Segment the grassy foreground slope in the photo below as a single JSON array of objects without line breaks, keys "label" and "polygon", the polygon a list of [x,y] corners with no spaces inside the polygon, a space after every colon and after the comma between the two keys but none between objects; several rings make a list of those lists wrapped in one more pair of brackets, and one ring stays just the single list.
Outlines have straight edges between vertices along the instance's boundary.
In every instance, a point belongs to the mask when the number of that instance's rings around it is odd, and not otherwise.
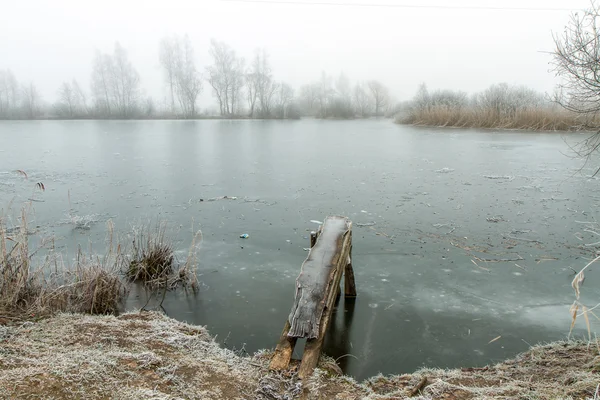
[{"label": "grassy foreground slope", "polygon": [[293,372],[275,373],[267,371],[270,354],[267,350],[245,358],[219,346],[204,328],[179,322],[158,313],[125,313],[119,317],[76,314],[61,314],[35,322],[0,319],[0,398],[91,399],[389,399],[475,399],[498,398],[547,399],[593,399],[600,381],[600,359],[597,347],[575,342],[564,342],[536,347],[512,360],[493,366],[478,369],[436,370],[424,369],[408,375],[384,377],[378,376],[360,384],[347,377],[337,375],[334,361],[323,356],[320,366],[312,378],[304,382],[298,380]]}]

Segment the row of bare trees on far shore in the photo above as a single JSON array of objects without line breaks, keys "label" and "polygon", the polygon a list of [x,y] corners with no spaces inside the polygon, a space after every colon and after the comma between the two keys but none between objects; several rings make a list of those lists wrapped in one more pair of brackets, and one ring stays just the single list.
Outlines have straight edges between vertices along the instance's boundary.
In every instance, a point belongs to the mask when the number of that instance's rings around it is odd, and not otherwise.
[{"label": "row of bare trees on far shore", "polygon": [[0,118],[34,118],[40,114],[42,107],[40,96],[36,86],[32,83],[26,84],[22,84],[18,82],[14,74],[9,69],[4,70],[0,70]]},{"label": "row of bare trees on far shore", "polygon": [[304,85],[300,89],[299,104],[302,110],[308,115],[324,118],[347,118],[377,116],[385,115],[391,108],[393,103],[388,88],[378,81],[374,80],[366,82],[357,82],[353,87],[348,79],[343,73],[336,79],[323,72],[319,81]]},{"label": "row of bare trees on far shore", "polygon": [[[125,48],[117,41],[112,52],[108,53],[97,51],[93,60],[89,92],[75,79],[61,83],[57,91],[57,99],[50,105],[43,101],[34,83],[20,84],[11,70],[0,70],[0,119],[62,118],[67,119],[88,118],[111,119],[148,118],[188,118],[211,117],[238,118],[297,118],[304,116],[323,118],[360,118],[386,115],[393,104],[388,88],[376,80],[351,85],[350,80],[342,73],[335,79],[323,71],[320,80],[301,86],[297,93],[289,83],[276,80],[272,69],[268,52],[264,49],[257,49],[248,62],[226,43],[212,39],[209,48],[210,65],[204,68],[199,67],[192,42],[188,36],[173,36],[163,37],[159,44],[158,59],[164,76],[165,94],[163,101],[157,102],[142,89],[140,75],[132,63]],[[199,100],[206,83],[218,106],[215,111],[213,105],[204,105],[201,112]]]}]

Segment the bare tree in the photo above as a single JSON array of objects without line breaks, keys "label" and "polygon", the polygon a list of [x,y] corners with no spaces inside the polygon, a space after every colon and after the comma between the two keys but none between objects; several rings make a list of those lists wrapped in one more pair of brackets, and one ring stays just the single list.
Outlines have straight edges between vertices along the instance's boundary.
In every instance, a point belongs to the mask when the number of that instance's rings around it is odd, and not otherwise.
[{"label": "bare tree", "polygon": [[552,63],[555,72],[562,80],[559,89],[560,96],[556,98],[560,105],[573,112],[580,114],[594,114],[600,111],[600,28],[597,23],[600,13],[597,1],[593,0],[590,8],[580,13],[573,13],[562,34],[553,34],[555,46]]},{"label": "bare tree", "polygon": [[188,35],[186,35],[182,38],[176,36],[163,38],[160,43],[159,48],[159,61],[164,71],[169,93],[170,106],[171,114],[177,114],[176,98],[184,117],[191,118],[197,114],[197,99],[203,88],[201,77],[196,65],[194,50]]},{"label": "bare tree", "polygon": [[319,94],[319,84],[315,83],[303,85],[300,89],[299,99],[300,101],[300,106],[304,113],[307,115],[315,116],[317,114]]},{"label": "bare tree", "polygon": [[201,78],[196,66],[194,51],[188,36],[186,35],[183,39],[177,59],[176,69],[177,91],[180,104],[186,118],[192,118],[196,116],[197,112],[197,99],[203,88]]},{"label": "bare tree", "polygon": [[[251,119],[254,117],[258,91],[259,80],[256,72],[254,68],[250,68],[246,73],[244,77],[246,86],[246,98],[249,110],[248,115]],[[255,65],[255,61],[253,61],[253,65]]]},{"label": "bare tree", "polygon": [[352,94],[350,82],[349,78],[344,74],[342,72],[336,81],[335,86],[336,95],[340,101],[344,103],[348,108],[351,108],[352,100]]},{"label": "bare tree", "polygon": [[[447,109],[461,109],[467,106],[469,102],[467,92],[448,90],[438,90],[428,95],[428,101],[427,105],[433,107],[441,107]],[[523,103],[521,104],[518,93],[513,102],[513,107],[516,109],[526,106],[524,105],[529,101],[522,97]],[[417,100],[420,100],[420,93],[417,91]],[[522,93],[525,94],[524,90]]]},{"label": "bare tree", "polygon": [[117,42],[115,45],[113,55],[97,53],[93,63],[92,84],[92,91],[95,101],[97,113],[104,116],[111,116],[113,115],[124,118],[129,118],[133,116],[137,110],[140,93],[140,81],[139,74],[132,65],[128,57],[126,50]]},{"label": "bare tree", "polygon": [[389,105],[389,92],[387,88],[382,84],[377,81],[373,80],[368,82],[368,87],[371,93],[372,98],[374,103],[375,117],[381,115]]},{"label": "bare tree", "polygon": [[143,109],[144,116],[149,118],[154,116],[156,112],[156,109],[154,101],[151,97],[147,97],[144,102],[144,111]]},{"label": "bare tree", "polygon": [[354,88],[353,92],[353,96],[355,108],[356,113],[362,117],[367,117],[371,114],[373,107],[372,99],[367,91],[364,84],[357,83]]},{"label": "bare tree", "polygon": [[117,42],[114,49],[113,62],[112,79],[113,99],[116,110],[119,116],[126,118],[132,117],[137,108],[140,94],[139,75],[130,62],[126,50]]},{"label": "bare tree", "polygon": [[244,58],[236,57],[234,62],[233,67],[231,74],[230,96],[229,94],[231,105],[231,113],[236,116],[239,112],[242,94],[246,82],[245,75],[245,62]]},{"label": "bare tree", "polygon": [[[581,116],[584,121],[582,125],[590,125],[586,120],[595,119],[600,109],[600,27],[598,21],[600,17],[600,6],[597,0],[592,0],[589,8],[579,13],[573,13],[562,34],[553,34],[555,46],[552,63],[554,71],[562,80],[554,100],[562,107]],[[600,131],[581,142],[575,149],[578,155],[587,158],[600,149]],[[600,172],[600,167],[596,172]]]},{"label": "bare tree", "polygon": [[415,109],[419,111],[423,111],[430,107],[430,97],[428,89],[426,83],[421,83],[418,88],[417,92],[412,100],[412,105]]},{"label": "bare tree", "polygon": [[212,39],[209,52],[213,60],[213,64],[207,68],[208,74],[208,80],[219,103],[221,115],[235,115],[240,102],[241,92],[246,80],[244,72],[244,66],[245,62],[243,58],[237,56],[234,50],[226,44]]},{"label": "bare tree", "polygon": [[319,107],[319,116],[323,118],[328,116],[328,108],[332,98],[335,93],[334,89],[332,87],[332,78],[323,71],[319,83],[318,103]]},{"label": "bare tree", "polygon": [[0,70],[0,118],[9,118],[13,116],[18,112],[18,108],[20,97],[20,89],[19,84],[14,75],[9,69],[5,70]]},{"label": "bare tree", "polygon": [[207,68],[208,76],[208,81],[213,89],[213,92],[218,101],[221,115],[227,115],[231,114],[229,98],[231,92],[232,78],[232,71],[236,59],[235,52],[227,44],[211,39],[211,44],[209,53],[213,60],[213,64]]},{"label": "bare tree", "polygon": [[161,40],[159,47],[159,61],[165,73],[165,77],[168,88],[169,89],[171,114],[176,115],[175,101],[175,97],[177,81],[176,77],[177,63],[178,55],[180,51],[179,39],[176,37],[166,37]]},{"label": "bare tree", "polygon": [[68,82],[63,82],[58,92],[59,100],[55,107],[56,112],[61,116],[65,117],[74,118],[76,111],[76,95],[71,84]]},{"label": "bare tree", "polygon": [[38,91],[34,84],[30,83],[29,85],[23,85],[22,90],[22,106],[23,112],[25,117],[32,119],[40,115],[41,107],[41,99]]},{"label": "bare tree", "polygon": [[58,99],[53,108],[56,114],[60,117],[72,118],[81,117],[88,114],[86,95],[81,88],[77,81],[74,79],[70,82],[63,82],[58,91]]},{"label": "bare tree", "polygon": [[71,85],[74,95],[77,106],[80,113],[85,115],[89,114],[89,111],[87,101],[87,97],[85,93],[77,81],[77,80],[73,79]]},{"label": "bare tree", "polygon": [[251,118],[255,117],[257,106],[257,102],[262,83],[262,77],[261,52],[256,49],[250,68],[246,72],[245,77],[245,81],[247,89],[246,94],[247,101],[249,109],[249,115]]},{"label": "bare tree", "polygon": [[112,114],[110,94],[111,89],[110,78],[111,71],[113,68],[111,55],[101,53],[97,50],[93,63],[93,67],[91,84],[92,94],[94,98],[96,113],[105,116],[109,116]]},{"label": "bare tree", "polygon": [[354,117],[354,111],[352,107],[352,93],[349,79],[342,73],[335,82],[335,88],[331,95],[331,99],[329,100],[328,115],[335,118],[350,118]]},{"label": "bare tree", "polygon": [[257,80],[257,96],[260,107],[261,116],[266,118],[271,117],[274,96],[278,89],[278,85],[273,80],[271,67],[268,59],[269,55],[265,49],[261,51],[257,51],[254,68],[255,68],[255,76]]},{"label": "bare tree", "polygon": [[280,118],[284,119],[288,117],[288,108],[290,105],[294,98],[294,91],[292,87],[288,84],[283,82],[275,86],[279,87],[278,88],[277,93],[277,110]]},{"label": "bare tree", "polygon": [[[505,83],[493,85],[475,96],[475,106],[494,114],[498,118],[514,117],[517,112],[528,109],[540,107],[544,102],[543,96],[531,89],[521,86],[512,86]],[[433,105],[446,105],[460,103],[464,101],[462,97],[466,98],[466,94],[460,92],[442,91],[434,92],[430,97],[430,103]]]}]

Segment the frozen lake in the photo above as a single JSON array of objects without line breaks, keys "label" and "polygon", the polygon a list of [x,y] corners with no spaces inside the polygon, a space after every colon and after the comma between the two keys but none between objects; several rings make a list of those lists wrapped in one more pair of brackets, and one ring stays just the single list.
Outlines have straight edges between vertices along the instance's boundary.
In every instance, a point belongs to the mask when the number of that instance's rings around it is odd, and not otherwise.
[{"label": "frozen lake", "polygon": [[[409,372],[421,366],[441,367],[478,366],[512,356],[534,343],[564,338],[569,331],[569,307],[574,299],[571,283],[574,269],[580,270],[592,254],[577,247],[599,239],[584,229],[599,216],[600,180],[590,177],[596,165],[562,155],[569,151],[568,145],[586,137],[578,134],[535,133],[419,128],[395,125],[388,120],[342,121],[294,121],[0,121],[0,208],[10,215],[16,215],[20,205],[33,195],[36,200],[30,226],[37,226],[37,237],[56,236],[56,242],[70,258],[79,244],[104,252],[107,220],[112,218],[118,232],[128,232],[131,225],[166,219],[173,230],[180,256],[184,258],[195,229],[202,229],[204,236],[198,269],[203,289],[195,296],[171,292],[163,305],[171,317],[208,327],[227,346],[250,351],[274,347],[292,305],[295,278],[306,255],[309,234],[326,215],[346,215],[354,222],[353,260],[359,297],[349,305],[342,300],[324,352],[338,359],[347,373],[361,379],[376,374]],[[591,306],[600,299],[600,274],[591,269],[582,292]],[[88,229],[74,229],[67,216],[70,212],[88,220]],[[133,292],[127,307],[139,307],[143,299]],[[34,182],[44,182],[45,193],[33,191]],[[18,169],[28,172],[28,182],[13,171]],[[207,201],[224,195],[237,198]]]}]

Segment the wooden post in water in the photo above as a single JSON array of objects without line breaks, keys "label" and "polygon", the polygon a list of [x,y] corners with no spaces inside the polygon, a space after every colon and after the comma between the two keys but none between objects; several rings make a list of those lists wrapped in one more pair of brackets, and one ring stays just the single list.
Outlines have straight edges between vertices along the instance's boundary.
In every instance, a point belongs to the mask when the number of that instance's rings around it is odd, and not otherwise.
[{"label": "wooden post in water", "polygon": [[287,320],[278,343],[273,357],[270,364],[270,368],[276,370],[282,370],[287,369],[291,360],[293,353],[294,348],[296,344],[297,338],[288,336],[290,324]]},{"label": "wooden post in water", "polygon": [[311,231],[310,236],[310,248],[314,247],[314,244],[315,246],[317,240],[318,234],[316,231]]},{"label": "wooden post in water", "polygon": [[345,297],[356,297],[356,290],[351,260],[352,236],[352,224],[350,220],[344,217],[327,217],[317,232],[311,233],[311,248],[308,256],[302,265],[301,272],[296,281],[296,295],[289,318],[286,322],[269,368],[278,370],[285,369],[289,366],[294,347],[298,338],[306,338],[307,342],[298,372],[299,377],[303,379],[309,376],[317,365],[336,298],[340,293],[341,276],[345,274]]},{"label": "wooden post in water", "polygon": [[345,298],[355,298],[357,295],[355,280],[352,265],[352,246],[350,246],[350,253],[348,258],[348,262],[345,268],[344,275],[345,280],[344,281],[344,292]]}]

